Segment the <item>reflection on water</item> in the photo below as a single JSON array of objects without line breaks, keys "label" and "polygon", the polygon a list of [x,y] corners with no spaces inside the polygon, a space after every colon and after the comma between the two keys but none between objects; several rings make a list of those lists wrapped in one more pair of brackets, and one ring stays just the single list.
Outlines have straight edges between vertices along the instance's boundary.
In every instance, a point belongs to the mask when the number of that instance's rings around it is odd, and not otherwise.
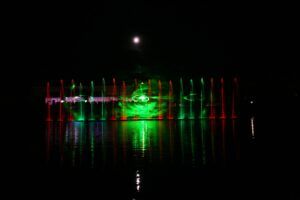
[{"label": "reflection on water", "polygon": [[[46,125],[46,160],[48,166],[86,168],[127,167],[141,168],[145,166],[161,166],[165,167],[172,166],[186,166],[197,167],[215,164],[224,164],[239,158],[238,120],[212,119],[200,119],[202,120],[154,121],[112,121],[90,122],[70,122],[66,123],[58,122],[48,122]],[[140,188],[140,172],[136,170],[136,182],[137,192]]]},{"label": "reflection on water", "polygon": [[255,119],[254,116],[250,118],[251,134],[252,138],[255,139],[255,133],[254,120]]}]

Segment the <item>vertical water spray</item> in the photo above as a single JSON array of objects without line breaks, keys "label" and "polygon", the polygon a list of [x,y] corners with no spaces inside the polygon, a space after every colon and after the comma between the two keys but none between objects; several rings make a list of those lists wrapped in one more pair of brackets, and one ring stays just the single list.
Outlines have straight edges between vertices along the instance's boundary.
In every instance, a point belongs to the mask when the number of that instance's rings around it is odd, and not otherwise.
[{"label": "vertical water spray", "polygon": [[95,120],[94,111],[94,81],[91,81],[90,96],[89,100],[90,106],[90,119],[88,120],[93,120],[91,121]]},{"label": "vertical water spray", "polygon": [[163,119],[162,106],[162,87],[161,82],[162,81],[158,80],[158,119]]},{"label": "vertical water spray", "polygon": [[193,119],[195,118],[194,107],[195,99],[194,88],[193,79],[190,79],[190,87],[189,102],[189,119]]},{"label": "vertical water spray", "polygon": [[[51,114],[51,103],[53,102],[46,102],[47,104],[47,116],[46,121],[52,121]],[[47,82],[46,91],[46,97],[48,101],[51,99],[50,88],[50,84],[51,83]]]},{"label": "vertical water spray", "polygon": [[183,119],[185,118],[184,103],[184,94],[183,85],[183,81],[181,77],[180,79],[180,87],[179,102],[179,106],[178,119]]},{"label": "vertical water spray", "polygon": [[210,88],[210,113],[209,117],[210,119],[214,119],[216,116],[215,117],[215,112],[214,97],[214,80],[212,77],[210,80],[211,83]]},{"label": "vertical water spray", "polygon": [[203,119],[207,117],[207,110],[205,104],[205,85],[204,80],[205,79],[201,78],[200,83],[200,117],[199,115],[200,119]]},{"label": "vertical water spray", "polygon": [[[69,103],[69,114],[68,119],[69,121],[73,121],[74,120],[73,113],[73,101]],[[70,97],[72,98],[76,95],[74,94],[75,92],[75,86],[76,88],[74,80],[72,79],[71,83],[70,92]]]},{"label": "vertical water spray", "polygon": [[120,119],[122,120],[126,120],[127,119],[126,112],[126,98],[127,100],[126,93],[126,84],[124,80],[122,83],[121,95],[122,97],[122,104],[121,111],[121,115]]},{"label": "vertical water spray", "polygon": [[63,102],[64,104],[64,87],[63,80],[60,80],[60,95],[59,110],[59,116],[58,121],[63,121],[64,119]]},{"label": "vertical water spray", "polygon": [[106,104],[104,100],[104,98],[106,94],[106,87],[105,80],[106,79],[102,78],[102,82],[101,95],[101,100],[102,98],[101,105],[101,115],[100,119],[102,120],[106,120],[107,118]]},{"label": "vertical water spray", "polygon": [[222,77],[221,80],[221,113],[220,117],[221,119],[225,119],[226,118],[225,107],[225,101],[224,86],[224,81]]},{"label": "vertical water spray", "polygon": [[[113,99],[112,104],[111,115],[110,120],[116,120],[116,113],[115,102]],[[112,97],[115,98],[117,94],[117,90],[115,78],[113,78],[113,84],[112,93]]]},{"label": "vertical water spray", "polygon": [[83,87],[81,82],[79,85],[79,89],[80,103],[79,101],[80,107],[80,112],[79,116],[78,121],[84,121],[85,119],[84,101],[85,101],[83,97]]},{"label": "vertical water spray", "polygon": [[168,101],[169,99],[168,106],[168,119],[172,119],[174,118],[173,113],[173,87],[171,79],[169,82],[169,94]]},{"label": "vertical water spray", "polygon": [[238,82],[237,78],[234,78],[233,83],[232,98],[232,106],[231,104],[232,108],[231,117],[235,119],[236,117],[237,119],[236,106],[236,102],[238,90]]}]

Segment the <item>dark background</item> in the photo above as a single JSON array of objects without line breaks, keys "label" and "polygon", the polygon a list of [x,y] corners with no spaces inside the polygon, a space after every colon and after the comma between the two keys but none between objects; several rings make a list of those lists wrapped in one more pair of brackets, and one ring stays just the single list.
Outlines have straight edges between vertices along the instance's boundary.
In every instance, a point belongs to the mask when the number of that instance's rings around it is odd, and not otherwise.
[{"label": "dark background", "polygon": [[[278,5],[201,2],[197,3],[179,2],[174,1],[170,3],[133,1],[120,3],[100,3],[96,5],[76,4],[27,4],[19,18],[22,26],[17,34],[21,39],[22,43],[20,51],[24,53],[24,66],[20,67],[26,72],[34,68],[35,75],[28,74],[31,79],[37,80],[67,78],[80,78],[85,79],[97,78],[103,75],[118,75],[131,72],[137,62],[137,57],[143,57],[138,61],[150,72],[162,74],[168,73],[171,68],[176,75],[183,73],[190,74],[197,72],[209,72],[213,74],[240,74],[250,78],[272,76],[276,75],[293,77],[294,67],[286,63],[290,61],[282,53],[292,50],[283,48],[285,43],[289,43],[293,32],[293,12],[287,13],[286,7]],[[131,37],[137,34],[142,37],[142,46],[139,52],[135,52],[131,47]],[[283,32],[289,32],[288,36]]]},{"label": "dark background", "polygon": [[[34,171],[35,159],[34,148],[40,119],[41,108],[35,103],[36,87],[43,87],[47,80],[55,81],[61,79],[96,80],[102,77],[125,79],[140,76],[167,78],[211,76],[216,77],[240,77],[243,99],[255,98],[254,108],[257,118],[257,125],[259,134],[257,158],[253,160],[257,182],[266,181],[259,186],[263,196],[289,195],[295,193],[293,181],[298,178],[297,163],[298,136],[299,130],[299,99],[300,89],[297,54],[296,23],[297,13],[293,5],[253,3],[227,3],[174,1],[168,3],[158,2],[126,1],[112,3],[102,2],[96,5],[76,4],[27,3],[13,6],[12,12],[6,16],[9,26],[9,50],[12,49],[13,55],[2,76],[5,83],[9,82],[8,86],[4,87],[5,97],[10,97],[11,101],[6,101],[4,109],[8,113],[6,118],[13,119],[11,132],[15,134],[15,146],[21,148],[10,148],[9,152],[14,152],[7,160],[6,165],[16,173],[15,181],[31,179],[37,181],[35,187],[40,183],[45,183],[42,178],[33,178],[47,173]],[[137,50],[132,47],[131,38],[135,35],[141,35],[143,45]],[[264,185],[272,187],[275,190],[264,190]],[[85,182],[93,179],[84,178]],[[16,117],[23,119],[15,121]]]}]

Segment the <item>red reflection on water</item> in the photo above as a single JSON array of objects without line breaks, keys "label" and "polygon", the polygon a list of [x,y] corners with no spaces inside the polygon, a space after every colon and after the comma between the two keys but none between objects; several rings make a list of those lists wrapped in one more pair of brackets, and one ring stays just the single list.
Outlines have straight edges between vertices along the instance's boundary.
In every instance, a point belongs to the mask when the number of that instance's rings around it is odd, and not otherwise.
[{"label": "red reflection on water", "polygon": [[113,156],[114,164],[117,164],[118,149],[117,136],[117,126],[116,128],[117,124],[114,122],[112,122],[112,128],[111,126],[112,130],[111,128],[112,139],[113,151]]},{"label": "red reflection on water", "polygon": [[226,131],[225,133],[226,127],[226,121],[227,120],[223,119],[221,121],[221,135],[222,151],[221,149],[222,153],[222,156],[225,162],[226,158]]},{"label": "red reflection on water", "polygon": [[50,122],[46,124],[46,160],[61,166],[84,167],[108,167],[124,165],[129,166],[139,164],[160,164],[167,165],[171,164],[190,165],[197,167],[201,165],[219,164],[230,159],[235,159],[239,158],[239,145],[236,133],[236,120],[232,120],[232,134],[227,134],[228,129],[227,120],[207,119],[201,120],[199,125],[196,120],[181,120],[174,122],[173,120],[139,121],[124,122],[112,121],[83,123],[85,122],[70,122],[66,124],[63,122]]},{"label": "red reflection on water", "polygon": [[169,133],[170,147],[170,157],[172,162],[173,162],[174,156],[174,134],[173,125],[175,124],[171,123],[174,121],[169,121],[168,124]]},{"label": "red reflection on water", "polygon": [[50,142],[51,138],[52,128],[52,124],[51,122],[47,122],[46,125],[46,139],[45,137],[46,141],[46,161],[48,162],[50,158],[50,154],[51,148],[50,149],[51,140]]},{"label": "red reflection on water", "polygon": [[216,146],[215,142],[216,134],[216,123],[215,119],[211,119],[210,121],[209,119],[210,124],[210,128],[211,140],[211,149],[212,161],[215,162],[216,160]]},{"label": "red reflection on water", "polygon": [[159,153],[160,157],[159,155],[160,161],[162,161],[163,157],[162,158],[163,154],[163,142],[162,133],[163,135],[162,130],[162,124],[160,121],[158,124],[158,128],[159,142]]},{"label": "red reflection on water", "polygon": [[232,122],[232,128],[233,142],[233,146],[236,153],[235,155],[236,157],[235,159],[239,160],[240,158],[240,149],[239,145],[237,132],[236,129],[237,122],[236,119],[233,119]]},{"label": "red reflection on water", "polygon": [[64,156],[64,132],[63,130],[64,126],[63,122],[59,122],[59,127],[58,129],[59,133],[58,131],[59,147],[60,157],[61,165],[63,164]]}]

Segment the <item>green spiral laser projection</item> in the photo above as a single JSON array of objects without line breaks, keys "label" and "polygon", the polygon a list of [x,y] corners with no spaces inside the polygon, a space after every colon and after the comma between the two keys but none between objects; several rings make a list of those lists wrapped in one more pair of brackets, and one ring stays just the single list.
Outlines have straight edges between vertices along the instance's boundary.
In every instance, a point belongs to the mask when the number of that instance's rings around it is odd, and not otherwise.
[{"label": "green spiral laser projection", "polygon": [[147,119],[154,118],[164,113],[166,109],[166,103],[162,103],[162,104],[159,110],[157,99],[158,97],[154,96],[148,97],[147,95],[148,91],[148,87],[145,83],[141,83],[137,89],[132,93],[131,97],[132,101],[126,104],[126,107],[122,101],[119,102],[119,106],[125,116],[132,118]]}]

